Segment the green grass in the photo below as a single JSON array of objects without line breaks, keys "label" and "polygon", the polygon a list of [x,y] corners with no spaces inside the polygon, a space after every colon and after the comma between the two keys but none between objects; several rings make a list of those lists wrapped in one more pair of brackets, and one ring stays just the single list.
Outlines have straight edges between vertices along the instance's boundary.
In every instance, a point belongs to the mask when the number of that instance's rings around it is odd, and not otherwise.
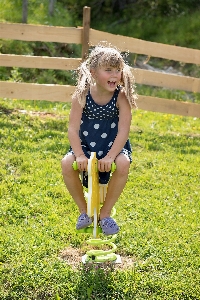
[{"label": "green grass", "polygon": [[[116,267],[84,266],[80,263],[73,266],[60,258],[64,249],[81,250],[85,251],[87,247],[85,242],[89,236],[77,234],[75,227],[78,211],[73,201],[65,188],[61,174],[60,161],[68,149],[67,130],[70,104],[37,101],[0,99],[0,143],[1,147],[0,166],[0,199],[0,300],[41,300],[45,299],[66,300],[92,299],[131,300],[161,299],[172,300],[200,300],[199,249],[199,207],[200,119],[141,111],[134,111],[130,137],[133,148],[133,159],[127,184],[116,206],[117,212],[116,219],[122,229],[117,238],[117,253],[132,260],[132,265],[120,269]],[[110,22],[92,23],[90,27],[123,35],[164,43],[199,49],[199,39],[196,33],[199,26],[199,17],[197,13],[167,19],[133,18],[128,22],[110,27]],[[29,70],[1,68],[2,80],[37,82],[41,83],[74,84],[70,74],[45,71],[41,73],[37,70]],[[61,26],[75,26],[75,22],[57,0],[55,17],[48,17],[48,0],[39,4],[32,0],[29,4],[28,23]],[[199,102],[199,94],[137,86],[137,93],[173,99]],[[21,22],[21,1],[2,0],[0,4],[0,22]],[[40,48],[41,42],[27,43],[19,41],[1,41],[1,53],[32,54]],[[199,77],[199,66],[171,62],[151,58],[149,63],[156,67],[173,66],[186,75]],[[53,44],[45,44],[54,56],[63,52],[61,56],[80,57],[80,48],[69,45],[64,51]],[[82,20],[77,25],[81,26]]]},{"label": "green grass", "polygon": [[113,267],[102,268],[93,266],[89,267],[78,264],[75,269],[60,258],[60,254],[65,248],[85,249],[87,236],[77,234],[75,227],[78,211],[64,185],[61,174],[60,161],[68,148],[67,131],[69,104],[32,101],[21,101],[0,99],[0,142],[1,146],[0,167],[0,198],[1,225],[0,264],[1,269],[0,282],[0,300],[29,299],[78,299],[131,299],[169,299],[192,300],[200,299],[199,286],[200,282],[199,267],[199,207],[200,119],[141,111],[134,111],[130,137],[133,148],[133,159],[127,184],[124,191],[116,205],[117,213],[116,218],[121,228],[116,243],[118,247],[117,253],[123,256],[130,256],[134,261],[132,265],[124,269]]}]

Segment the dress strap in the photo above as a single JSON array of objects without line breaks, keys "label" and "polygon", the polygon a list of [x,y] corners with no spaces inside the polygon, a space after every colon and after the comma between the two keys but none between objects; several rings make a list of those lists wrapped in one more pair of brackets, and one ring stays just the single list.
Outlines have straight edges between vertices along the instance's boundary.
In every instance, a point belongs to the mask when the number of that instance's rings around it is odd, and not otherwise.
[{"label": "dress strap", "polygon": [[118,85],[114,92],[113,97],[113,99],[114,97],[116,101],[117,99],[117,98],[121,89],[122,88]]}]

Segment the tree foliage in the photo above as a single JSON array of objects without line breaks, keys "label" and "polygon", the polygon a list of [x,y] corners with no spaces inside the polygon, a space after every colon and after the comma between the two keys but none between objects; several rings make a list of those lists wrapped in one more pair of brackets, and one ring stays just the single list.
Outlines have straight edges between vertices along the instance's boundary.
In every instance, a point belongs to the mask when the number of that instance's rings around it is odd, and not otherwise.
[{"label": "tree foliage", "polygon": [[85,6],[91,6],[91,14],[92,20],[100,20],[108,18],[114,18],[118,17],[129,19],[135,17],[150,17],[179,15],[192,12],[200,8],[200,1],[194,0],[156,0],[152,1],[146,0],[93,0],[89,2],[89,4],[87,0],[61,0],[62,3],[66,5],[68,9],[70,9],[72,13],[76,19],[82,19],[82,8]]}]

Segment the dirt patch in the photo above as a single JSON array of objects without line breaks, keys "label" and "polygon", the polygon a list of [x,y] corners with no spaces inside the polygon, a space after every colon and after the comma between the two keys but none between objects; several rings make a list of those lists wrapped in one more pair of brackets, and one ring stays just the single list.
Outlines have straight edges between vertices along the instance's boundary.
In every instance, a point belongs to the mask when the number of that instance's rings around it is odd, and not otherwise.
[{"label": "dirt patch", "polygon": [[200,134],[196,133],[193,133],[185,135],[189,138],[200,138]]},{"label": "dirt patch", "polygon": [[[77,268],[82,262],[82,256],[86,253],[79,249],[71,247],[67,247],[67,248],[63,250],[60,254],[60,258],[63,260],[74,269],[78,269]],[[103,263],[99,264],[103,267],[111,264],[117,269],[124,269],[133,268],[136,258],[128,256],[122,256],[121,254],[121,259],[122,263],[113,263],[111,262]]]},{"label": "dirt patch", "polygon": [[66,118],[65,116],[61,116],[57,114],[53,113],[49,113],[40,111],[35,111],[19,110],[15,110],[15,112],[22,114],[26,114],[33,117],[48,118],[52,118],[59,119]]},{"label": "dirt patch", "polygon": [[0,105],[0,114],[10,115],[11,114],[25,114],[34,117],[49,118],[53,118],[57,119],[66,118],[65,116],[62,116],[55,113],[44,112],[40,111],[31,111],[20,109],[9,109]]}]

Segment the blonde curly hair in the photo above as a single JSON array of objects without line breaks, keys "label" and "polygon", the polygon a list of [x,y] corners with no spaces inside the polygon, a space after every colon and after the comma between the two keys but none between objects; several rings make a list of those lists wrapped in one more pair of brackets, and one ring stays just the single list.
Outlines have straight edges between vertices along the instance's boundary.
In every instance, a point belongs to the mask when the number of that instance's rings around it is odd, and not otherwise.
[{"label": "blonde curly hair", "polygon": [[86,97],[90,88],[90,84],[94,84],[94,80],[91,74],[90,70],[93,69],[104,66],[108,66],[122,69],[122,75],[120,84],[130,104],[131,108],[137,108],[136,102],[137,96],[135,92],[134,77],[128,64],[126,64],[125,60],[121,54],[117,49],[100,45],[98,45],[93,49],[88,57],[85,61],[81,63],[80,67],[77,70],[78,75],[77,84],[75,91],[72,96],[72,99],[78,99],[79,103],[80,103],[81,107],[84,107],[86,102]]}]

